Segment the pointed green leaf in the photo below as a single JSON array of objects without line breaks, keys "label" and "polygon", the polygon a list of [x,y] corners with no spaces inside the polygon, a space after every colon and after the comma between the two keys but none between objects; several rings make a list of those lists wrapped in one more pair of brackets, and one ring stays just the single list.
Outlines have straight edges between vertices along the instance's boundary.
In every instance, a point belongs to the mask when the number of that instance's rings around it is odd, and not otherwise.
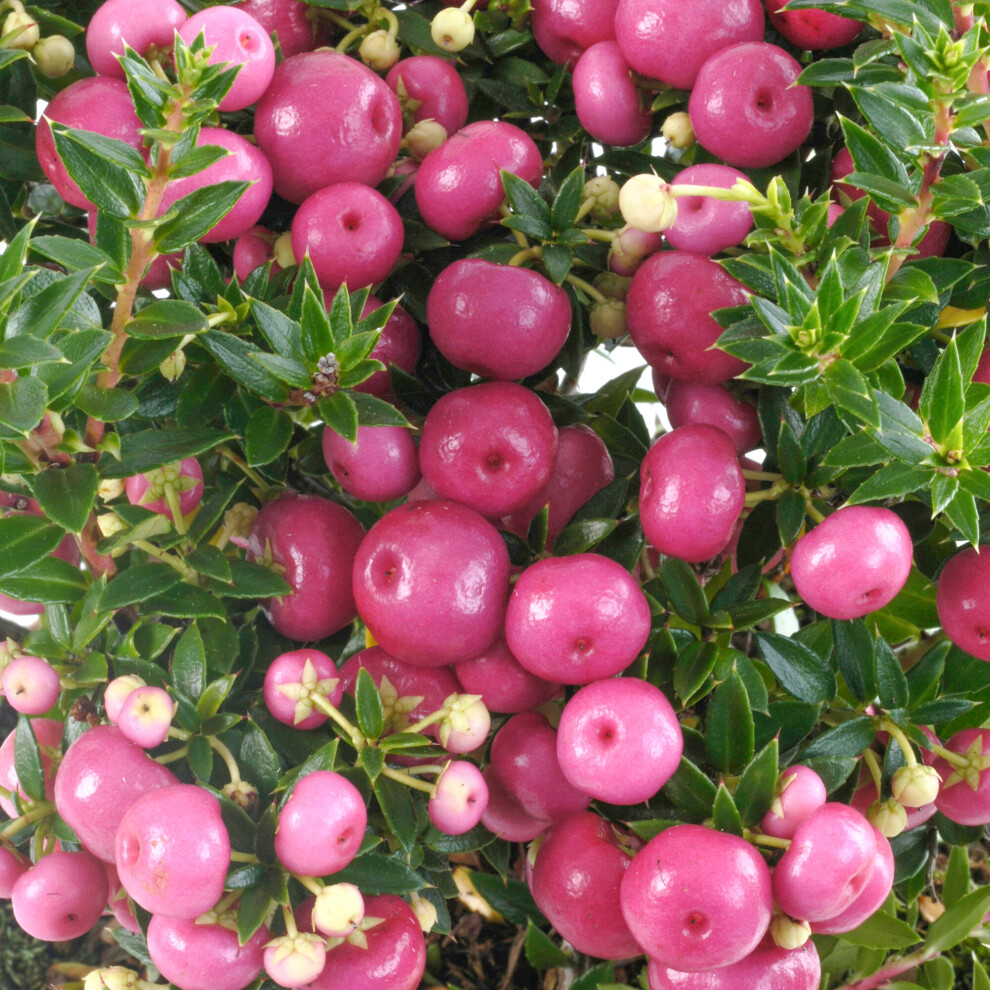
[{"label": "pointed green leaf", "polygon": [[121,437],[121,461],[108,463],[101,473],[105,478],[124,478],[190,457],[194,457],[211,450],[235,436],[231,432],[202,427],[198,428],[159,430],[149,429]]},{"label": "pointed green leaf", "polygon": [[33,490],[46,516],[69,532],[80,533],[85,526],[95,503],[99,479],[96,465],[85,463],[76,463],[61,467],[51,467],[34,477]]},{"label": "pointed green leaf", "polygon": [[154,232],[154,244],[160,255],[183,250],[197,241],[225,217],[252,183],[236,181],[225,181],[202,187],[176,201],[161,218]]},{"label": "pointed green leaf", "polygon": [[546,203],[537,191],[527,182],[514,174],[503,169],[500,173],[507,200],[513,212],[515,221],[524,223],[527,229],[523,233],[538,239],[549,239],[553,232],[550,210]]},{"label": "pointed green leaf", "polygon": [[384,708],[377,688],[369,672],[365,668],[360,668],[355,682],[355,704],[359,727],[366,737],[373,740],[380,736],[384,728]]},{"label": "pointed green leaf", "polygon": [[359,426],[400,426],[407,427],[411,425],[404,415],[392,404],[362,392],[353,391],[346,393],[357,410]]},{"label": "pointed green leaf", "polygon": [[777,739],[772,739],[753,759],[741,775],[733,795],[743,826],[752,827],[760,821],[772,803],[778,775],[778,751],[779,745]]},{"label": "pointed green leaf", "polygon": [[98,209],[116,217],[125,218],[136,217],[144,204],[146,191],[141,178],[148,175],[148,168],[138,151],[124,142],[92,132],[68,128],[57,124],[51,128],[57,152],[71,178],[76,182],[86,198],[96,205]]},{"label": "pointed green leaf", "polygon": [[180,637],[176,644],[171,665],[172,683],[176,689],[192,701],[197,701],[204,692],[207,682],[206,655],[202,636],[196,623],[192,623]]},{"label": "pointed green leaf", "polygon": [[320,399],[317,405],[318,412],[325,425],[352,443],[356,441],[359,422],[359,411],[353,395],[361,394],[343,391],[338,391],[327,397]]},{"label": "pointed green leaf", "polygon": [[925,381],[918,407],[919,416],[927,423],[932,437],[937,443],[945,443],[961,422],[965,411],[965,392],[966,384],[963,380],[959,351],[954,337],[946,346]]},{"label": "pointed green leaf", "polygon": [[706,741],[707,751],[714,764],[725,773],[740,773],[752,758],[754,751],[754,724],[753,713],[746,689],[737,671],[733,669],[728,678],[716,688],[709,703],[706,718]]},{"label": "pointed green leaf", "polygon": [[45,799],[45,788],[44,771],[40,749],[31,721],[27,716],[22,714],[18,717],[14,741],[14,768],[20,788],[31,798],[39,801]]},{"label": "pointed green leaf", "polygon": [[783,687],[796,699],[810,703],[830,702],[834,698],[837,687],[834,675],[829,665],[814,652],[796,640],[776,634],[756,633],[757,644],[763,658]]},{"label": "pointed green leaf", "polygon": [[25,300],[10,316],[6,332],[7,338],[28,334],[43,339],[48,338],[72,310],[93,274],[92,267],[70,275],[58,277],[43,289]]},{"label": "pointed green leaf", "polygon": [[925,951],[931,953],[942,952],[962,942],[981,921],[990,907],[990,887],[985,886],[967,894],[961,898],[929,927],[925,942]]},{"label": "pointed green leaf", "polygon": [[265,406],[253,413],[245,431],[245,446],[248,464],[253,467],[267,464],[279,457],[288,447],[293,435],[293,422],[286,412]]},{"label": "pointed green leaf", "polygon": [[47,519],[30,515],[9,515],[0,519],[0,547],[4,548],[0,556],[0,578],[16,573],[47,557],[61,542],[65,534],[60,528],[51,525]]},{"label": "pointed green leaf", "polygon": [[689,565],[675,557],[665,557],[660,568],[660,575],[674,611],[689,623],[696,625],[701,624],[708,615],[708,604],[704,591],[693,570]]},{"label": "pointed green leaf", "polygon": [[97,606],[101,610],[112,610],[143,602],[177,585],[181,579],[181,575],[174,569],[166,564],[158,562],[149,562],[134,565],[111,580],[100,595]]},{"label": "pointed green leaf", "polygon": [[89,589],[89,583],[85,575],[76,567],[56,557],[47,557],[12,575],[0,579],[0,592],[20,601],[48,604],[71,603],[83,597]]},{"label": "pointed green leaf", "polygon": [[712,813],[713,825],[716,830],[733,834],[741,837],[743,833],[743,827],[740,815],[732,796],[726,787],[724,783],[720,783],[714,800]]},{"label": "pointed green leaf", "polygon": [[158,339],[182,337],[188,334],[200,334],[209,328],[206,316],[199,307],[180,299],[163,299],[154,301],[137,312],[133,319],[127,326],[128,335],[141,339]]}]

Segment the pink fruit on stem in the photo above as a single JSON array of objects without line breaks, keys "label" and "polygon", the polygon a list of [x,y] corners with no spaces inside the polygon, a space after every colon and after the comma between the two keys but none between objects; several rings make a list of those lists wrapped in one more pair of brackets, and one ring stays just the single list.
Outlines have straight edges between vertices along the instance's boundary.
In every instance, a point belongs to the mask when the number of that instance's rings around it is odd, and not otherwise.
[{"label": "pink fruit on stem", "polygon": [[103,699],[106,715],[111,723],[116,724],[120,710],[125,700],[136,688],[145,686],[146,682],[138,675],[131,674],[116,677],[107,684]]},{"label": "pink fruit on stem", "polygon": [[102,864],[88,852],[69,852],[57,851],[43,857],[15,881],[11,895],[11,905],[16,923],[32,937],[45,941],[60,942],[78,938],[94,926],[102,914],[108,895],[107,879]]},{"label": "pink fruit on stem", "polygon": [[292,222],[292,248],[295,258],[300,261],[308,252],[322,288],[331,295],[345,282],[351,291],[383,281],[391,272],[399,258],[403,243],[402,221],[394,206],[377,190],[358,182],[343,182],[327,186],[311,194],[303,201]]},{"label": "pink fruit on stem", "polygon": [[891,510],[881,507],[847,506],[832,514],[796,542],[791,559],[791,573],[798,593],[808,606],[833,619],[853,619],[885,607],[900,591],[909,576],[913,557],[911,536],[903,521]]},{"label": "pink fruit on stem", "polygon": [[495,735],[490,752],[491,768],[504,788],[526,814],[533,818],[550,822],[586,808],[590,801],[590,797],[572,786],[562,772],[557,756],[556,733],[544,716],[536,712],[524,712],[511,717]]},{"label": "pink fruit on stem", "polygon": [[303,649],[281,654],[273,660],[266,671],[263,690],[266,707],[276,720],[301,730],[312,730],[324,724],[329,717],[313,704],[312,697],[315,693],[334,706],[339,705],[343,692],[338,672],[332,658],[317,650]]},{"label": "pink fruit on stem", "polygon": [[497,517],[521,508],[549,481],[557,454],[557,432],[548,409],[533,391],[510,382],[489,382],[454,390],[444,395],[432,406],[423,424],[419,453],[420,465],[425,480],[440,496],[465,505],[489,517]]},{"label": "pink fruit on stem", "polygon": [[615,40],[602,40],[588,47],[577,60],[573,74],[576,113],[582,126],[596,140],[606,144],[622,146],[634,145],[646,139],[652,127],[652,116],[649,102],[632,78],[630,68]]},{"label": "pink fruit on stem", "polygon": [[[54,758],[60,751],[64,728],[64,723],[55,719],[33,718],[30,723],[40,750],[45,782],[45,797],[50,800],[54,792],[55,778],[53,771]],[[16,726],[6,737],[0,745],[0,786],[8,791],[18,793],[23,801],[28,796],[21,786],[15,767],[15,748],[18,730]],[[17,818],[19,814],[14,802],[0,794],[0,807],[10,818]]]},{"label": "pink fruit on stem", "polygon": [[186,458],[181,461],[166,465],[125,479],[125,492],[129,502],[165,516],[175,522],[173,507],[177,501],[180,514],[184,517],[200,504],[203,492],[203,472],[196,458]]},{"label": "pink fruit on stem", "polygon": [[741,990],[745,987],[773,990],[817,990],[821,980],[821,964],[816,946],[810,940],[798,949],[786,949],[779,947],[768,934],[751,953],[736,963],[702,973],[684,972],[669,968],[650,958],[647,972],[649,990]]},{"label": "pink fruit on stem", "polygon": [[452,135],[438,148],[430,152],[420,165],[415,184],[416,201],[424,222],[434,231],[451,240],[463,240],[479,231],[485,222],[497,216],[499,207],[505,197],[499,169],[508,170],[536,188],[542,179],[543,163],[539,150],[529,135],[514,125],[500,121],[478,121],[467,125]]},{"label": "pink fruit on stem", "polygon": [[106,0],[92,16],[86,30],[86,49],[89,62],[99,76],[111,76],[123,80],[125,75],[117,57],[123,55],[125,43],[144,58],[172,50],[175,33],[187,19],[187,13],[176,0]]},{"label": "pink fruit on stem", "polygon": [[963,758],[952,763],[941,756],[934,762],[934,768],[943,779],[935,804],[938,810],[949,819],[963,825],[990,825],[990,729],[973,728],[962,730],[948,740],[943,748]]},{"label": "pink fruit on stem", "polygon": [[731,439],[719,429],[705,424],[683,426],[660,437],[649,450],[641,465],[640,518],[647,541],[660,552],[690,562],[699,562],[713,557],[726,546],[744,505],[745,486],[735,447]]},{"label": "pink fruit on stem", "polygon": [[815,9],[791,11],[781,11],[787,0],[765,0],[768,17],[774,28],[797,47],[809,50],[822,50],[845,46],[853,41],[863,29],[864,22]]},{"label": "pink fruit on stem", "polygon": [[109,891],[108,895],[107,906],[116,919],[123,928],[134,933],[138,933],[142,931],[140,924],[136,918],[134,905],[120,882],[114,863],[101,860],[106,873]]},{"label": "pink fruit on stem", "polygon": [[38,715],[47,711],[57,703],[60,691],[60,680],[58,674],[48,661],[38,657],[21,655],[10,661],[0,676],[0,691],[12,708],[23,714]]},{"label": "pink fruit on stem", "polygon": [[960,648],[981,660],[990,661],[990,553],[982,548],[967,547],[950,558],[942,568],[936,583],[936,602],[940,622],[948,638]]},{"label": "pink fruit on stem", "polygon": [[155,686],[146,685],[134,689],[124,700],[118,713],[117,724],[124,737],[145,749],[153,748],[161,744],[167,737],[176,708],[176,704],[165,689]]},{"label": "pink fruit on stem", "polygon": [[204,924],[193,920],[171,918],[156,914],[151,917],[147,933],[148,950],[154,964],[164,978],[183,990],[244,990],[263,970],[263,945],[270,938],[268,928],[263,925],[243,946],[239,944],[236,930],[219,923]]},{"label": "pink fruit on stem", "polygon": [[719,384],[739,374],[747,367],[740,359],[713,348],[723,329],[709,314],[715,309],[743,305],[749,297],[744,287],[708,257],[687,251],[671,251],[652,255],[634,274],[627,298],[628,329],[634,344],[652,368],[672,379],[705,384]]},{"label": "pink fruit on stem", "polygon": [[638,852],[623,876],[620,892],[621,911],[633,935],[644,951],[661,965],[681,971],[698,972],[732,965],[750,954],[766,934],[772,914],[771,874],[759,851],[739,837],[693,824],[677,825],[657,835]]},{"label": "pink fruit on stem", "polygon": [[535,271],[468,258],[456,261],[443,270],[433,283],[427,299],[427,317],[431,338],[443,355],[454,365],[483,377],[511,381],[531,376],[547,366],[558,353],[567,338],[571,323],[571,308],[566,292]]},{"label": "pink fruit on stem", "polygon": [[114,843],[114,859],[121,882],[133,900],[147,911],[173,918],[194,919],[214,906],[223,894],[225,878],[231,859],[230,839],[223,821],[219,800],[204,788],[187,784],[171,784],[144,794],[131,804],[120,820]]},{"label": "pink fruit on stem", "polygon": [[740,43],[722,49],[707,60],[698,73],[689,102],[689,114],[697,140],[705,149],[729,165],[741,168],[760,168],[776,164],[798,149],[810,133],[813,120],[812,90],[795,83],[801,71],[799,63],[783,49],[760,40]]},{"label": "pink fruit on stem", "polygon": [[554,697],[562,688],[559,684],[536,676],[524,668],[512,654],[503,638],[499,638],[493,645],[476,657],[456,663],[453,670],[465,693],[481,695],[485,706],[492,712],[512,714],[535,708]]},{"label": "pink fruit on stem", "polygon": [[309,876],[325,876],[341,870],[354,858],[364,837],[367,821],[367,813],[361,793],[344,777],[334,771],[314,771],[299,780],[279,814],[275,843],[275,853],[280,863],[291,872]]},{"label": "pink fruit on stem", "polygon": [[[392,402],[393,398],[388,368],[392,364],[408,373],[413,373],[420,356],[422,343],[419,330],[414,319],[398,304],[380,332],[379,338],[369,357],[382,361],[387,366],[385,371],[377,371],[364,381],[355,386],[357,390]],[[370,295],[362,314],[362,319],[382,305],[381,301]]]},{"label": "pink fruit on stem", "polygon": [[458,835],[468,831],[480,821],[488,802],[488,787],[479,769],[473,764],[466,761],[451,761],[437,779],[434,791],[428,802],[428,811],[431,822],[440,830],[450,835]]},{"label": "pink fruit on stem", "polygon": [[615,15],[615,36],[628,63],[640,74],[680,89],[691,89],[704,62],[718,51],[734,43],[762,41],[764,32],[763,10],[759,0],[699,0],[689,5],[679,0],[620,0]]},{"label": "pink fruit on stem", "polygon": [[403,504],[383,516],[369,531],[353,561],[354,596],[359,613],[378,644],[399,660],[422,666],[442,666],[477,655],[491,645],[502,631],[508,592],[510,563],[505,544],[495,528],[473,509],[446,500]]},{"label": "pink fruit on stem", "polygon": [[615,675],[629,666],[644,648],[650,629],[650,608],[645,595],[626,569],[614,561],[599,554],[587,553],[536,561],[521,574],[510,597],[506,613],[505,634],[507,645],[520,664],[536,676],[561,684],[583,684]]},{"label": "pink fruit on stem", "polygon": [[634,678],[612,678],[588,684],[571,697],[562,711],[557,737],[557,755],[562,771],[573,785],[596,799],[613,804],[632,805],[652,798],[677,770],[683,749],[683,736],[674,710],[662,692],[651,684]]},{"label": "pink fruit on stem", "polygon": [[615,39],[615,15],[619,0],[538,0],[532,6],[530,23],[534,39],[543,52],[556,64],[574,68],[583,51],[598,43]]},{"label": "pink fruit on stem", "polygon": [[549,821],[529,815],[501,782],[495,773],[493,767],[490,765],[485,767],[482,773],[488,787],[488,803],[480,821],[488,830],[498,837],[510,842],[527,842],[537,837],[549,827]]},{"label": "pink fruit on stem", "polygon": [[264,227],[256,225],[236,239],[232,258],[235,276],[242,283],[253,270],[272,261],[272,275],[282,270],[277,261],[273,261],[273,245],[277,235]]},{"label": "pink fruit on stem", "polygon": [[623,228],[612,242],[609,250],[608,261],[610,271],[624,277],[632,277],[640,267],[646,258],[660,251],[663,244],[662,234],[643,231],[628,226]]},{"label": "pink fruit on stem", "polygon": [[780,838],[791,838],[799,824],[828,800],[825,786],[818,774],[806,766],[796,765],[788,768],[779,775],[773,802],[760,823],[760,829],[766,834]]},{"label": "pink fruit on stem", "polygon": [[417,448],[409,428],[394,426],[358,426],[356,443],[351,442],[328,426],[323,429],[322,446],[324,459],[332,475],[345,491],[359,499],[376,502],[390,501],[408,494],[421,479]]},{"label": "pink fruit on stem", "polygon": [[297,205],[322,188],[342,182],[357,182],[373,186],[381,182],[396,157],[401,139],[401,111],[397,97],[381,78],[354,58],[329,50],[294,55],[277,66],[270,86],[258,103],[255,118],[255,135],[273,170],[275,192]]},{"label": "pink fruit on stem", "polygon": [[756,406],[752,403],[740,398],[723,385],[705,385],[689,382],[671,381],[667,390],[664,402],[671,425],[675,429],[691,424],[707,424],[723,431],[733,442],[737,451],[741,455],[759,446],[762,439],[762,430]]},{"label": "pink fruit on stem", "polygon": [[66,202],[81,209],[92,209],[94,205],[83,194],[76,182],[70,177],[56,151],[50,123],[61,124],[71,129],[93,131],[107,137],[123,141],[139,151],[143,143],[139,130],[142,125],[134,110],[133,104],[121,71],[119,80],[102,76],[85,78],[72,83],[53,97],[47,106],[35,133],[36,149],[39,162],[48,179]]},{"label": "pink fruit on stem", "polygon": [[396,94],[401,104],[406,131],[415,123],[434,119],[450,135],[461,129],[468,120],[468,100],[463,82],[455,67],[447,60],[429,55],[419,55],[401,60],[390,69],[384,81]]},{"label": "pink fruit on stem", "polygon": [[31,861],[15,850],[5,845],[0,845],[0,899],[9,899],[17,879],[31,867]]},{"label": "pink fruit on stem", "polygon": [[[680,196],[677,200],[677,218],[664,234],[673,248],[711,256],[727,248],[741,244],[753,226],[753,217],[749,205],[744,202],[725,201],[703,196]],[[708,163],[691,166],[681,171],[670,184],[675,187],[695,185],[730,188],[740,179],[747,180],[746,174],[728,166]]]},{"label": "pink fruit on stem", "polygon": [[298,0],[241,0],[233,6],[249,14],[261,24],[268,35],[275,35],[283,58],[287,59],[294,55],[312,50],[317,44],[321,22],[313,16],[313,8]]},{"label": "pink fruit on stem", "polygon": [[790,844],[775,868],[773,878],[774,898],[782,910],[792,918],[816,922],[834,918],[849,908],[865,889],[876,863],[876,829],[858,812],[846,805],[832,802],[823,805],[797,826]]},{"label": "pink fruit on stem", "polygon": [[101,859],[112,861],[114,857],[114,840],[120,821],[132,803],[144,794],[165,786],[178,783],[175,776],[165,767],[151,759],[141,748],[125,738],[118,728],[108,726],[98,726],[89,730],[75,740],[65,753],[55,781],[54,798],[57,811],[78,836],[85,847]]},{"label": "pink fruit on stem", "polygon": [[292,588],[292,594],[264,601],[262,607],[275,630],[293,640],[317,641],[333,634],[353,621],[356,611],[351,585],[351,568],[365,531],[356,518],[342,506],[323,498],[287,493],[261,508],[253,524],[247,550],[248,560],[272,561]]},{"label": "pink fruit on stem", "polygon": [[593,812],[579,812],[553,824],[539,848],[533,868],[530,886],[537,905],[560,935],[579,951],[601,958],[616,959],[639,955],[640,949],[622,916],[619,901],[621,881],[632,859],[631,836],[620,836],[618,829]]},{"label": "pink fruit on stem", "polygon": [[188,46],[202,33],[205,37],[205,46],[214,50],[209,58],[209,64],[228,63],[229,67],[240,66],[233,85],[217,106],[220,111],[237,111],[254,104],[270,84],[275,67],[275,54],[272,42],[265,28],[253,17],[243,10],[232,7],[211,7],[194,14],[179,28],[179,35]]}]

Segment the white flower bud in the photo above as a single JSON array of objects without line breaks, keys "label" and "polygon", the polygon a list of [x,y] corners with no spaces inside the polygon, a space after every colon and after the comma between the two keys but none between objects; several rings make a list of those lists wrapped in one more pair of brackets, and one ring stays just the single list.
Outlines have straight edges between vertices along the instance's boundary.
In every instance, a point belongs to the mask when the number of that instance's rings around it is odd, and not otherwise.
[{"label": "white flower bud", "polygon": [[359,52],[360,57],[365,64],[376,71],[387,71],[398,62],[400,55],[400,50],[395,37],[384,30],[376,30],[365,37],[360,45]]},{"label": "white flower bud", "polygon": [[667,116],[662,126],[661,133],[672,147],[678,150],[685,150],[697,143],[688,112],[680,111]]},{"label": "white flower bud", "polygon": [[894,798],[907,808],[920,808],[935,801],[939,790],[940,778],[934,768],[920,764],[913,766],[903,766],[895,772],[891,781],[891,790]]},{"label": "white flower bud", "polygon": [[886,801],[875,801],[867,811],[867,819],[888,839],[896,837],[904,831],[908,824],[907,814],[903,805],[897,799],[891,798]]},{"label": "white flower bud", "polygon": [[36,20],[30,15],[25,12],[14,11],[6,16],[0,36],[14,35],[4,41],[4,48],[31,50],[40,40],[40,31]]},{"label": "white flower bud", "polygon": [[447,130],[439,123],[431,118],[416,123],[408,132],[405,138],[405,143],[412,158],[421,162],[429,152],[437,148],[447,140]]},{"label": "white flower bud", "polygon": [[61,35],[52,35],[40,39],[32,50],[32,54],[39,71],[48,78],[59,78],[69,72],[74,67],[75,48],[69,39]]},{"label": "white flower bud", "polygon": [[805,944],[811,936],[810,924],[806,921],[795,920],[784,914],[776,914],[773,918],[770,925],[770,932],[775,944],[784,949],[789,950],[797,949]]},{"label": "white flower bud", "polygon": [[620,210],[626,223],[635,229],[649,233],[658,233],[670,227],[677,218],[677,201],[671,194],[667,183],[657,175],[649,174],[640,174],[629,179],[620,190],[619,199]]},{"label": "white flower bud", "polygon": [[431,23],[431,35],[435,44],[449,53],[456,53],[461,51],[473,42],[475,30],[473,20],[468,12],[459,8],[444,8],[436,14]]}]

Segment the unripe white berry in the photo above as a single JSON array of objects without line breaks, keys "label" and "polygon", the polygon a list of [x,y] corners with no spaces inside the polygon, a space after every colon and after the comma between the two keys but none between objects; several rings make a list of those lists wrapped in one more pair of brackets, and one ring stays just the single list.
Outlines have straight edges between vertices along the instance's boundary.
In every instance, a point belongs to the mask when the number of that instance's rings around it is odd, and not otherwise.
[{"label": "unripe white berry", "polygon": [[891,790],[894,798],[907,808],[920,808],[935,801],[939,790],[940,778],[934,768],[920,764],[913,766],[903,766],[895,772],[891,781]]},{"label": "unripe white berry", "polygon": [[281,268],[285,269],[295,265],[296,261],[293,252],[291,242],[291,231],[284,231],[275,241],[272,248],[272,252],[274,260]]},{"label": "unripe white berry", "polygon": [[604,302],[597,302],[591,307],[589,320],[592,331],[598,339],[605,340],[617,339],[627,332],[626,302],[614,299],[608,299]]},{"label": "unripe white berry", "polygon": [[460,52],[471,44],[474,38],[475,28],[470,13],[459,8],[452,7],[443,9],[436,14],[431,23],[431,35],[435,44],[446,51],[452,53]]},{"label": "unripe white berry", "polygon": [[8,15],[4,21],[0,37],[17,32],[14,36],[4,41],[4,47],[15,49],[31,50],[40,40],[40,31],[37,23],[33,17],[25,12],[15,11]]},{"label": "unripe white berry", "polygon": [[677,200],[670,194],[668,184],[658,176],[653,174],[641,174],[632,177],[622,187],[619,194],[619,208],[626,223],[638,230],[650,233],[658,233],[670,227],[677,218]]},{"label": "unripe white berry", "polygon": [[902,833],[907,826],[908,820],[904,806],[892,797],[886,801],[876,801],[869,807],[866,818],[888,839],[893,838]]},{"label": "unripe white berry", "polygon": [[688,112],[680,111],[667,116],[662,126],[661,133],[672,147],[678,150],[685,150],[697,143]]},{"label": "unripe white berry", "polygon": [[438,122],[432,119],[428,119],[416,123],[408,132],[405,139],[406,146],[412,158],[418,161],[422,161],[430,151],[434,150],[446,141],[447,137],[446,129]]},{"label": "unripe white berry", "polygon": [[328,936],[340,938],[346,938],[356,931],[365,914],[365,905],[360,891],[355,885],[348,883],[338,883],[323,888],[316,897],[312,912],[313,923],[319,931]]},{"label": "unripe white berry", "polygon": [[776,914],[773,918],[770,925],[770,933],[775,944],[784,949],[789,950],[797,949],[805,944],[811,936],[811,925],[806,921],[795,920],[784,914]]},{"label": "unripe white berry", "polygon": [[48,78],[60,78],[69,72],[74,66],[75,49],[71,41],[62,35],[52,35],[40,39],[32,50],[32,54],[39,71]]},{"label": "unripe white berry", "polygon": [[385,30],[381,29],[370,33],[363,40],[359,49],[359,54],[363,62],[375,71],[387,71],[399,61],[400,55],[400,50],[395,38]]}]

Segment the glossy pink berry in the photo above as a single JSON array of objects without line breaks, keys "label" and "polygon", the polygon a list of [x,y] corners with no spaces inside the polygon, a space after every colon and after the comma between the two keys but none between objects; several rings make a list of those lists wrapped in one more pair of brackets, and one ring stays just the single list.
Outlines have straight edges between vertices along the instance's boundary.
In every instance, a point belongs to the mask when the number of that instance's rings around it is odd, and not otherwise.
[{"label": "glossy pink berry", "polygon": [[[673,248],[711,256],[727,248],[741,244],[753,227],[753,217],[748,203],[719,200],[705,196],[677,196],[677,218],[664,234]],[[676,187],[695,185],[730,188],[739,180],[747,180],[744,173],[725,165],[707,163],[691,166],[681,171],[670,184]]]},{"label": "glossy pink berry", "polygon": [[785,769],[779,776],[773,802],[760,823],[760,829],[766,834],[780,838],[791,838],[799,824],[828,801],[825,786],[818,774],[806,766],[796,765]]},{"label": "glossy pink berry", "polygon": [[452,668],[465,693],[481,695],[487,709],[499,713],[516,713],[535,708],[554,697],[562,689],[559,684],[539,677],[526,670],[511,653],[504,639],[500,638],[492,646],[476,657],[458,663]]},{"label": "glossy pink berry", "polygon": [[311,14],[313,9],[299,0],[240,0],[233,6],[248,13],[261,24],[268,35],[275,34],[282,58],[287,59],[294,55],[313,50],[326,33],[321,28],[321,22]]},{"label": "glossy pink berry", "polygon": [[620,894],[621,911],[631,932],[646,953],[664,967],[696,973],[734,964],[754,950],[767,931],[772,913],[771,873],[759,851],[739,837],[695,825],[677,825],[657,835],[637,853],[622,879]]},{"label": "glossy pink berry", "polygon": [[187,19],[187,13],[176,0],[106,0],[92,16],[86,30],[86,50],[89,61],[97,75],[124,79],[125,74],[116,56],[123,56],[125,43],[144,58],[154,51],[163,52],[172,50],[175,33]]},{"label": "glossy pink berry", "polygon": [[677,770],[683,749],[683,736],[673,708],[659,689],[644,681],[634,678],[611,678],[588,684],[571,697],[562,711],[557,737],[557,755],[562,771],[573,785],[598,800],[621,805],[637,804],[654,796]]},{"label": "glossy pink berry", "polygon": [[990,551],[968,547],[957,553],[948,560],[937,577],[936,602],[940,621],[948,638],[963,650],[984,661],[990,661]]},{"label": "glossy pink berry", "polygon": [[324,724],[328,717],[314,702],[314,697],[322,698],[334,706],[339,705],[343,692],[340,676],[332,659],[318,650],[302,649],[281,654],[273,660],[266,671],[263,690],[266,707],[276,720],[301,730],[312,730]]},{"label": "glossy pink berry", "polygon": [[166,516],[174,522],[173,505],[178,504],[180,513],[184,517],[200,504],[203,492],[203,472],[196,458],[186,458],[181,461],[165,465],[147,472],[127,478],[125,482],[125,492],[130,503]]},{"label": "glossy pink berry", "polygon": [[146,682],[137,674],[120,675],[109,682],[104,692],[104,706],[107,717],[111,723],[116,724],[122,706],[126,698],[137,688],[145,686]]},{"label": "glossy pink berry", "polygon": [[[394,401],[388,368],[392,364],[406,373],[412,373],[420,357],[422,342],[419,330],[415,322],[401,305],[397,305],[380,333],[379,338],[369,357],[382,361],[386,366],[386,370],[376,372],[369,378],[355,386],[356,391],[364,392],[389,401]],[[382,305],[381,301],[370,295],[362,314],[362,319]]]},{"label": "glossy pink berry", "polygon": [[468,120],[468,100],[461,76],[449,61],[430,55],[419,55],[401,60],[390,69],[384,81],[396,94],[402,107],[406,130],[416,123],[426,120],[435,120],[450,135],[461,129]]},{"label": "glossy pink berry", "polygon": [[964,759],[952,764],[940,756],[934,763],[934,768],[941,776],[942,782],[935,804],[939,811],[949,819],[964,825],[981,825],[990,824],[990,729],[973,728],[959,731],[946,742],[945,748]]},{"label": "glossy pink berry", "polygon": [[440,830],[451,835],[458,835],[468,831],[480,822],[488,802],[488,787],[479,769],[473,764],[466,761],[452,761],[437,779],[434,792],[427,803],[430,821]]},{"label": "glossy pink berry", "polygon": [[602,40],[587,48],[577,60],[573,74],[576,113],[582,126],[595,140],[608,144],[622,146],[634,145],[646,139],[652,127],[652,118],[649,102],[634,81],[629,65],[616,40]]},{"label": "glossy pink berry", "polygon": [[32,866],[30,860],[6,845],[0,845],[0,899],[10,899],[13,887],[18,878]]},{"label": "glossy pink berry", "polygon": [[0,676],[0,688],[8,703],[18,712],[29,715],[39,715],[49,710],[57,703],[60,691],[60,680],[58,674],[48,661],[38,657],[22,655],[10,661]]},{"label": "glossy pink berry", "polygon": [[341,870],[354,858],[363,839],[367,822],[367,811],[361,794],[346,778],[332,771],[315,771],[302,778],[295,786],[288,800],[280,811],[275,840],[275,851],[280,863],[290,871],[307,876],[324,876]]},{"label": "glossy pink berry", "polygon": [[913,551],[910,533],[900,517],[890,510],[882,507],[850,506],[838,510],[797,541],[791,557],[791,573],[798,593],[808,606],[831,618],[852,619],[871,613],[885,606],[898,594],[906,582],[912,565]]},{"label": "glossy pink berry", "polygon": [[161,744],[167,738],[176,706],[168,692],[158,686],[146,685],[135,689],[125,698],[118,713],[116,724],[126,739],[146,749],[153,748]]},{"label": "glossy pink berry", "polygon": [[16,923],[32,937],[45,941],[58,942],[74,939],[84,934],[97,923],[106,904],[108,893],[107,879],[102,864],[91,853],[58,851],[45,856],[16,880],[11,895],[11,905]]},{"label": "glossy pink berry", "polygon": [[490,764],[481,771],[488,787],[488,803],[481,820],[483,825],[496,836],[510,842],[527,842],[537,837],[549,827],[549,821],[535,817],[526,812],[496,775]]},{"label": "glossy pink berry", "polygon": [[358,499],[376,502],[390,501],[408,494],[421,479],[416,443],[409,428],[395,426],[358,426],[356,443],[351,442],[329,427],[324,428],[322,436],[323,456],[329,471],[344,490]]},{"label": "glossy pink berry", "polygon": [[567,64],[572,70],[583,52],[594,44],[615,39],[615,12],[619,0],[539,0],[533,4],[530,23],[535,41],[547,57],[559,65]]},{"label": "glossy pink berry", "polygon": [[820,10],[810,9],[794,11],[781,11],[787,0],[765,0],[769,20],[775,29],[797,47],[809,50],[821,50],[842,47],[852,42],[864,28],[863,22]]},{"label": "glossy pink berry", "polygon": [[743,454],[759,446],[762,438],[762,430],[755,405],[743,398],[739,398],[724,385],[706,385],[689,382],[671,381],[667,390],[664,402],[671,425],[674,429],[691,424],[707,424],[717,428],[729,436],[739,454]]}]

